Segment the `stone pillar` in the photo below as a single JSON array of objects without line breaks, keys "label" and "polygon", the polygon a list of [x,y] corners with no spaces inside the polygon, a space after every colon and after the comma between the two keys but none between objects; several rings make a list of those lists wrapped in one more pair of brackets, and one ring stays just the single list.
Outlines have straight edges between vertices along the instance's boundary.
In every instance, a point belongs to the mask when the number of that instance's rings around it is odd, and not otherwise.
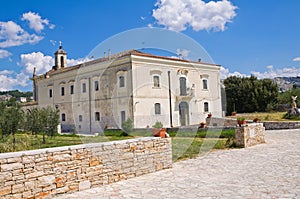
[{"label": "stone pillar", "polygon": [[265,143],[265,128],[263,125],[263,123],[252,123],[254,124],[249,124],[245,126],[241,127],[237,127],[235,131],[235,142],[236,146],[245,148],[248,147],[259,144],[264,143]]}]

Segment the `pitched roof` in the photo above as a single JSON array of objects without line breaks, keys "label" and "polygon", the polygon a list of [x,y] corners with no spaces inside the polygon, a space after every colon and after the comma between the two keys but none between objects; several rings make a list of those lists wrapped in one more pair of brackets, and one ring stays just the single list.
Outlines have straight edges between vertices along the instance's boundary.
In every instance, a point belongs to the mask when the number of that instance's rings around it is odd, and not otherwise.
[{"label": "pitched roof", "polygon": [[[188,63],[204,63],[202,62],[198,62],[187,60],[182,59],[173,57],[162,56],[146,53],[136,50],[132,49],[134,50],[129,50],[120,52],[106,57],[96,59],[72,66],[70,66],[58,69],[57,70],[53,69],[50,70],[44,74],[37,77],[38,78],[42,78],[47,76],[48,75],[53,75],[62,73],[91,65],[108,61],[114,59],[116,59],[124,57],[131,55],[133,55],[151,58],[161,59],[174,61],[178,61]],[[215,66],[219,66],[219,65],[207,63],[205,63],[203,64]]]}]

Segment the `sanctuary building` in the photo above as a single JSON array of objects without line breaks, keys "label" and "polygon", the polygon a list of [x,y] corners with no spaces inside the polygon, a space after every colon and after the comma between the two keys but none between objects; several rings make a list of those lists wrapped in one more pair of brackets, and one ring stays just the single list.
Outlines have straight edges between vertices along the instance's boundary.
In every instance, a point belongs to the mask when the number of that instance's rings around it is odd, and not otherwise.
[{"label": "sanctuary building", "polygon": [[134,50],[125,51],[114,55],[108,55],[104,57],[73,66],[67,66],[67,54],[60,45],[59,50],[55,52],[55,64],[51,70],[41,75],[33,74],[34,99],[40,107],[52,106],[59,110],[62,130],[72,132],[76,130],[77,133],[99,133],[105,128],[121,128],[123,122],[129,118],[133,120],[134,128],[143,128],[152,127],[156,121],[162,122],[165,127],[172,127],[194,125],[204,122],[209,113],[217,117],[222,117],[220,74],[220,65],[198,62],[175,58],[154,55]]}]

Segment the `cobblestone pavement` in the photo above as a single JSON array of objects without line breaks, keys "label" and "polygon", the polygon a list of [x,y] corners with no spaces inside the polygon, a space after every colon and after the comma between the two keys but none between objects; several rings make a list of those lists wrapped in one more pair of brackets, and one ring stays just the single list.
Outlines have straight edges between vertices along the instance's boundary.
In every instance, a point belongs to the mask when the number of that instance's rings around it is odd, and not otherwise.
[{"label": "cobblestone pavement", "polygon": [[86,199],[93,198],[104,198],[119,199],[128,198],[144,198],[148,199],[157,198],[182,198],[186,199],[201,198],[269,198],[273,199],[278,198],[300,198],[300,129],[294,130],[266,131],[266,144],[259,145],[245,149],[237,149],[218,151],[212,152],[196,159],[192,159],[175,163],[172,169],[165,170],[145,175],[127,180],[80,192],[60,196],[59,198],[69,199],[78,198]]}]

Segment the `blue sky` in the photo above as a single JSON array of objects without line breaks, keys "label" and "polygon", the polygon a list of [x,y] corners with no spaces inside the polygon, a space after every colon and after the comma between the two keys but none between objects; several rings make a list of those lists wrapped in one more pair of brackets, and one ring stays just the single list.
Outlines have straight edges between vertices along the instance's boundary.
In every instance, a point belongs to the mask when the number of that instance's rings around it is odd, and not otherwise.
[{"label": "blue sky", "polygon": [[189,37],[201,45],[208,53],[216,64],[222,64],[222,76],[235,75],[248,75],[253,74],[261,78],[268,78],[278,76],[300,76],[300,1],[290,0],[230,0],[215,1],[187,0],[114,0],[108,1],[96,0],[74,1],[69,0],[63,1],[53,0],[49,1],[31,0],[22,1],[17,0],[3,2],[0,8],[0,90],[20,89],[24,91],[31,90],[31,83],[28,79],[32,72],[33,66],[37,67],[38,72],[42,73],[50,69],[53,61],[53,53],[58,49],[59,41],[63,41],[63,47],[68,53],[69,65],[75,64],[81,61],[100,43],[115,35],[132,29],[152,27],[167,29],[179,32]]}]

